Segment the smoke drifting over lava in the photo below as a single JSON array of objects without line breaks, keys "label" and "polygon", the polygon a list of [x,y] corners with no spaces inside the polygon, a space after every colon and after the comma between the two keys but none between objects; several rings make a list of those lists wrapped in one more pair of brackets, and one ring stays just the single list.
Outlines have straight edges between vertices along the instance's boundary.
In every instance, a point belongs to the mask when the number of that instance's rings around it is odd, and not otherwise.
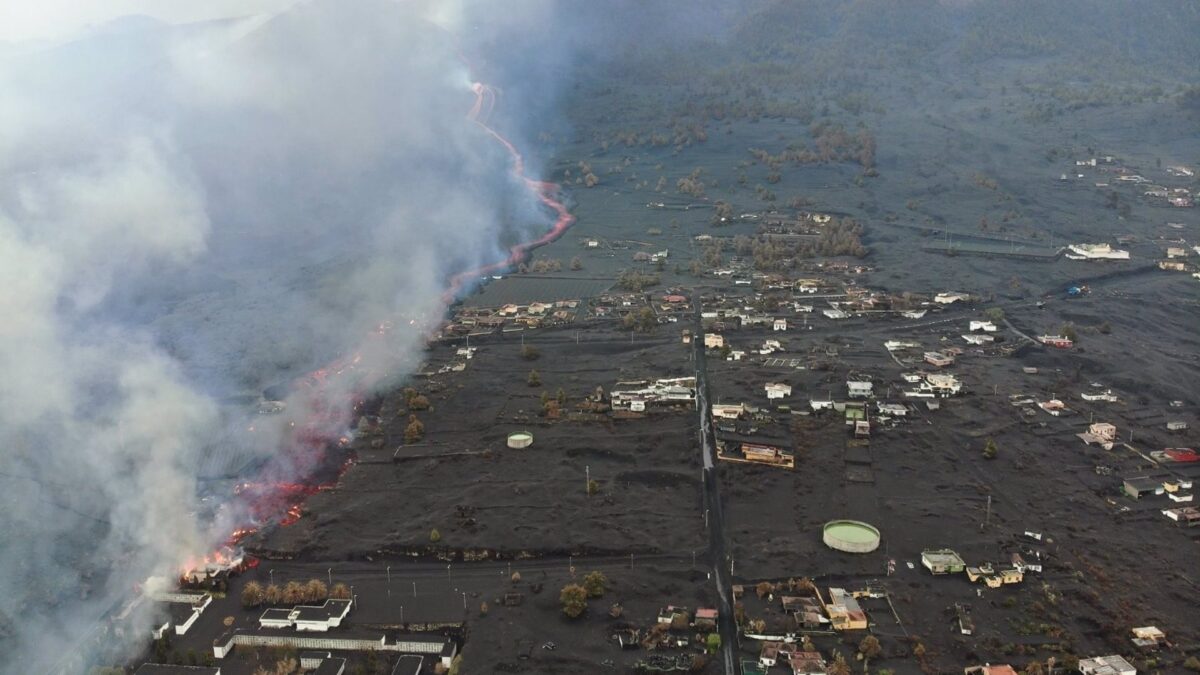
[{"label": "smoke drifting over lava", "polygon": [[[493,44],[519,51],[522,45],[496,35],[547,19],[540,2],[503,3],[504,21],[492,21],[476,7],[442,3],[322,0],[299,4],[277,15],[176,27],[145,18],[120,20],[55,48],[0,53],[0,308],[0,454],[0,647],[6,652],[2,672],[27,672],[79,654],[60,645],[76,645],[148,575],[170,573],[190,557],[209,551],[250,515],[236,506],[217,509],[202,504],[202,480],[259,464],[279,481],[308,470],[314,458],[287,454],[294,447],[314,448],[343,434],[354,401],[378,382],[415,365],[424,329],[439,316],[445,283],[455,273],[506,258],[508,243],[545,228],[554,217],[511,169],[509,152],[466,116],[476,98],[460,52],[502,73],[505,53],[472,53]],[[286,414],[249,420],[222,402],[289,381],[300,381]],[[525,103],[507,94],[501,105],[517,116]],[[330,361],[331,366],[305,379],[301,375]],[[549,91],[526,83],[521,93]]]}]

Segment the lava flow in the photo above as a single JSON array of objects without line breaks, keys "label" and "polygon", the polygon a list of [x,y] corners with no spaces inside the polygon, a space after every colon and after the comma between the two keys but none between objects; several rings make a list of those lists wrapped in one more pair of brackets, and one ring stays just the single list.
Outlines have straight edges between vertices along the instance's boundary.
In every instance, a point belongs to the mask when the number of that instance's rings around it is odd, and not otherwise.
[{"label": "lava flow", "polygon": [[[332,449],[347,446],[350,440],[343,435],[353,422],[368,392],[378,383],[381,375],[364,368],[361,352],[341,358],[297,381],[293,392],[307,416],[304,420],[292,423],[282,444],[284,451],[273,458],[261,472],[261,480],[240,485],[235,492],[239,508],[251,521],[236,529],[226,538],[226,551],[265,524],[292,525],[301,518],[303,502],[311,495],[333,486],[352,462],[352,458],[346,458],[335,471],[331,471]],[[509,140],[485,123],[495,103],[495,90],[477,82],[471,86],[476,98],[466,117],[503,146],[512,158],[512,171],[540,201],[557,215],[552,227],[538,238],[512,246],[506,259],[451,276],[441,301],[448,307],[474,279],[516,267],[535,249],[555,241],[576,221],[559,198],[559,185],[526,177],[523,157]],[[385,322],[368,336],[367,340],[382,340],[392,324]],[[219,550],[205,559],[205,563],[228,555]],[[328,479],[320,483],[322,474]]]}]

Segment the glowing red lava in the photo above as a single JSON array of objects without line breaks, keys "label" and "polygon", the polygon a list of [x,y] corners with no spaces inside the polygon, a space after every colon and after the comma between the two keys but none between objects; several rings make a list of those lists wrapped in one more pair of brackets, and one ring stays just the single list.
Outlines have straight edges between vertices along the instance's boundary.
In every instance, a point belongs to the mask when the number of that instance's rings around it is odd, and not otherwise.
[{"label": "glowing red lava", "polygon": [[[333,487],[354,460],[345,459],[333,481],[321,484],[310,482],[326,465],[328,450],[335,446],[347,446],[350,440],[345,435],[364,401],[362,392],[369,391],[379,378],[377,374],[362,369],[361,352],[340,358],[300,379],[295,389],[308,416],[303,422],[296,421],[278,459],[265,467],[260,481],[244,483],[234,491],[251,522],[234,530],[227,539],[227,550],[257,530],[261,524],[292,525],[300,520],[304,501],[312,494]],[[508,151],[512,159],[512,171],[543,204],[555,213],[556,218],[550,229],[537,239],[512,246],[506,259],[457,274],[450,279],[441,301],[448,307],[474,279],[512,268],[524,261],[532,250],[557,240],[576,220],[558,198],[558,184],[527,178],[523,158],[511,142],[485,123],[495,104],[496,92],[486,84],[472,84],[475,100],[467,116]],[[205,565],[221,564],[223,553],[218,551],[188,569],[204,569]],[[384,339],[392,323],[384,322],[365,339],[370,340]],[[241,568],[257,565],[257,559],[249,558]],[[289,481],[273,480],[271,476],[289,476]]]}]

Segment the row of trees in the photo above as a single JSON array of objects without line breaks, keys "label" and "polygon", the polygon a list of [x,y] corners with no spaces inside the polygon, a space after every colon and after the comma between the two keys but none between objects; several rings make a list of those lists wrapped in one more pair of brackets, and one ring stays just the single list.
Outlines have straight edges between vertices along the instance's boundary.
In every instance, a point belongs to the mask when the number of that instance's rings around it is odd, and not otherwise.
[{"label": "row of trees", "polygon": [[[863,257],[869,252],[861,240],[862,226],[852,219],[832,219],[816,239],[788,240],[762,235],[753,236],[739,235],[732,240],[731,246],[737,255],[752,257],[756,269],[767,271],[778,271],[794,266],[794,260],[819,256],[844,256]],[[710,268],[719,267],[722,261],[722,245],[714,242],[702,250],[700,259],[702,264]]]},{"label": "row of trees", "polygon": [[598,137],[601,150],[606,152],[614,145],[620,145],[626,147],[649,147],[653,148],[671,146],[682,149],[696,143],[702,143],[707,141],[708,135],[705,123],[701,120],[688,122],[678,121],[674,122],[666,132],[654,131],[619,130],[608,137]]},{"label": "row of trees", "polygon": [[767,181],[773,183],[779,181],[781,168],[786,164],[800,166],[805,164],[854,161],[858,163],[865,169],[873,169],[875,162],[876,142],[872,133],[864,128],[852,133],[846,130],[842,124],[825,121],[821,121],[810,125],[809,132],[816,149],[809,149],[806,145],[799,143],[791,143],[781,152],[773,155],[766,150],[758,148],[750,148],[749,153],[759,162],[767,166],[771,171]]},{"label": "row of trees", "polygon": [[242,605],[248,609],[264,605],[294,605],[304,603],[322,602],[328,599],[350,599],[351,595],[350,589],[343,583],[335,584],[331,590],[321,579],[312,579],[306,582],[290,581],[283,586],[271,584],[265,586],[255,581],[248,582],[242,589]]},{"label": "row of trees", "polygon": [[619,289],[630,292],[640,292],[647,288],[660,284],[661,279],[658,274],[645,273],[632,269],[621,271],[617,278],[616,285]]},{"label": "row of trees", "polygon": [[624,329],[644,333],[652,331],[658,323],[657,317],[649,306],[645,306],[634,312],[630,312],[624,315],[622,319],[622,326]]}]

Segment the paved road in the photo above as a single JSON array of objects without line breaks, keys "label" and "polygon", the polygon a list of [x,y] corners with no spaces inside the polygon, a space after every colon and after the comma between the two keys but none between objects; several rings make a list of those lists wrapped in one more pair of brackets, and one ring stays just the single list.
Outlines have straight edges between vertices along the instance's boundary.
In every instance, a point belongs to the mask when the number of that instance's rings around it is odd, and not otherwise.
[{"label": "paved road", "polygon": [[701,304],[698,297],[694,300],[695,318],[692,342],[696,376],[699,437],[703,459],[704,504],[708,529],[710,559],[719,597],[719,632],[722,643],[722,658],[726,675],[736,675],[735,656],[737,632],[733,614],[732,597],[732,570],[726,567],[728,560],[723,515],[715,466],[716,452],[709,400],[706,359],[700,315]]}]

